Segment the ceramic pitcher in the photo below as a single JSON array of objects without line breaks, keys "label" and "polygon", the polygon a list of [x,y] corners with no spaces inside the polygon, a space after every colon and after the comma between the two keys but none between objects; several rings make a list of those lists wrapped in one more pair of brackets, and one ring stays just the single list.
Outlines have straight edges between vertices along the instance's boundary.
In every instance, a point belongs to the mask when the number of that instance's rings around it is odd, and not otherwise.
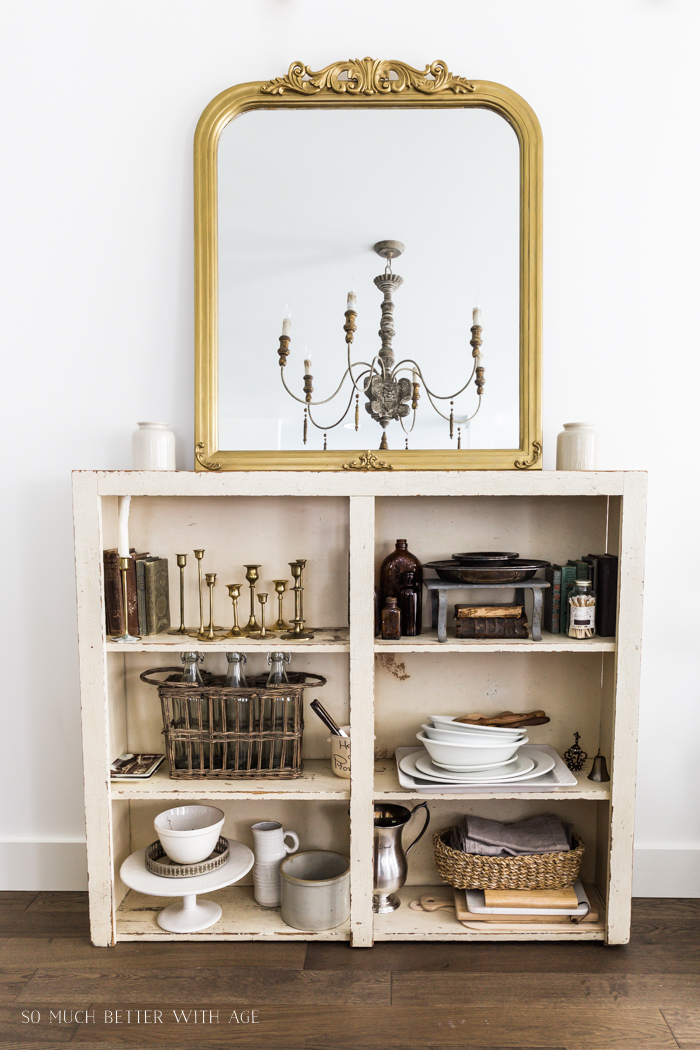
[{"label": "ceramic pitcher", "polygon": [[[290,853],[294,853],[299,847],[299,839],[295,832],[284,830],[280,823],[273,821],[263,821],[252,826],[254,841],[254,850],[255,860],[253,869],[254,895],[256,902],[265,907],[275,908],[281,905],[281,888],[279,870],[279,863]],[[290,838],[293,844],[288,846],[284,840]]]}]

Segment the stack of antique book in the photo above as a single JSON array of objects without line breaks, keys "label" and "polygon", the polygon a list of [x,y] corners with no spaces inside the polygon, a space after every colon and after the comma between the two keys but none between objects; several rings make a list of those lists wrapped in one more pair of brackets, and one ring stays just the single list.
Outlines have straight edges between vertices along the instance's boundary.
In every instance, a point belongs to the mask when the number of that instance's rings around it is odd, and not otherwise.
[{"label": "stack of antique book", "polygon": [[[128,629],[130,634],[142,636],[158,634],[170,628],[168,565],[167,558],[155,557],[147,553],[138,553],[132,548],[127,576]],[[106,622],[107,635],[118,636],[124,634],[124,623],[122,589],[118,552],[116,548],[103,551]]]}]

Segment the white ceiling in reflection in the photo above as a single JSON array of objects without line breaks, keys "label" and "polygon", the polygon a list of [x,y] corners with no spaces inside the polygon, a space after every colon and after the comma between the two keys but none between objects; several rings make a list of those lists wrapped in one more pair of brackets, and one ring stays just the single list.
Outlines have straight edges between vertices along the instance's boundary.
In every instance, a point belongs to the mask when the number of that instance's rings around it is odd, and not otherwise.
[{"label": "white ceiling in reflection", "polygon": [[[405,281],[395,296],[395,360],[412,357],[419,361],[430,387],[443,396],[461,387],[471,371],[470,329],[473,305],[481,306],[486,387],[479,415],[460,433],[463,448],[518,448],[519,442],[519,152],[516,134],[499,115],[480,109],[381,110],[258,110],[243,115],[223,129],[219,147],[219,447],[223,449],[302,449],[303,406],[289,398],[280,381],[277,350],[286,303],[292,310],[291,352],[284,375],[290,388],[303,399],[303,360],[309,355],[313,360],[314,400],[331,396],[347,364],[343,311],[352,281],[357,289],[357,328],[351,359],[370,361],[378,351],[381,293],[372,282],[385,264],[373,251],[374,242],[392,238],[405,243],[406,252],[393,266]],[[397,421],[386,429],[390,448],[430,448],[456,448],[457,431],[451,441],[448,423],[436,416],[423,393],[413,433],[406,435]],[[328,434],[328,449],[378,448],[382,429],[367,413],[360,398],[360,431],[354,431],[354,413]],[[350,399],[349,381],[335,400],[314,410],[315,418],[327,427],[336,422]],[[471,415],[478,401],[472,385],[455,401],[455,415]],[[309,426],[308,449],[323,448],[323,433]]]}]

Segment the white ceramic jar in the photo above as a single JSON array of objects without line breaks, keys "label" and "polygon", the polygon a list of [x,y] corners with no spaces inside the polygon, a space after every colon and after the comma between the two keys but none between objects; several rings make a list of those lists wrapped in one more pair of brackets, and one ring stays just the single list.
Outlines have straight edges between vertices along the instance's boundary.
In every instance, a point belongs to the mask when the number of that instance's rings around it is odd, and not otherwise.
[{"label": "white ceramic jar", "polygon": [[137,423],[139,429],[132,434],[132,457],[134,470],[176,470],[175,441],[175,435],[168,429],[170,424],[158,422],[145,422]]},{"label": "white ceramic jar", "polygon": [[347,735],[344,737],[334,736],[327,738],[331,744],[331,767],[334,774],[339,777],[345,779],[350,779],[350,725],[340,727]]},{"label": "white ceramic jar", "polygon": [[592,470],[596,468],[596,454],[597,434],[592,424],[584,422],[564,423],[564,429],[557,438],[556,470]]}]

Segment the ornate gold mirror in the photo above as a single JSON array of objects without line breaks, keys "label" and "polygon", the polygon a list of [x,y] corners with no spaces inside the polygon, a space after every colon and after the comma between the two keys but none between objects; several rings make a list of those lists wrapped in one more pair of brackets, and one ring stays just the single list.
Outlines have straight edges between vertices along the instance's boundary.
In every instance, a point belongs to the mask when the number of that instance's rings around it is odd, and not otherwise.
[{"label": "ornate gold mirror", "polygon": [[296,62],[277,80],[235,86],[213,100],[200,118],[195,140],[196,358],[195,438],[197,470],[526,469],[541,467],[541,132],[535,115],[521,97],[501,85],[456,77],[439,61],[420,72],[400,62],[367,60],[336,63],[317,73]]}]

